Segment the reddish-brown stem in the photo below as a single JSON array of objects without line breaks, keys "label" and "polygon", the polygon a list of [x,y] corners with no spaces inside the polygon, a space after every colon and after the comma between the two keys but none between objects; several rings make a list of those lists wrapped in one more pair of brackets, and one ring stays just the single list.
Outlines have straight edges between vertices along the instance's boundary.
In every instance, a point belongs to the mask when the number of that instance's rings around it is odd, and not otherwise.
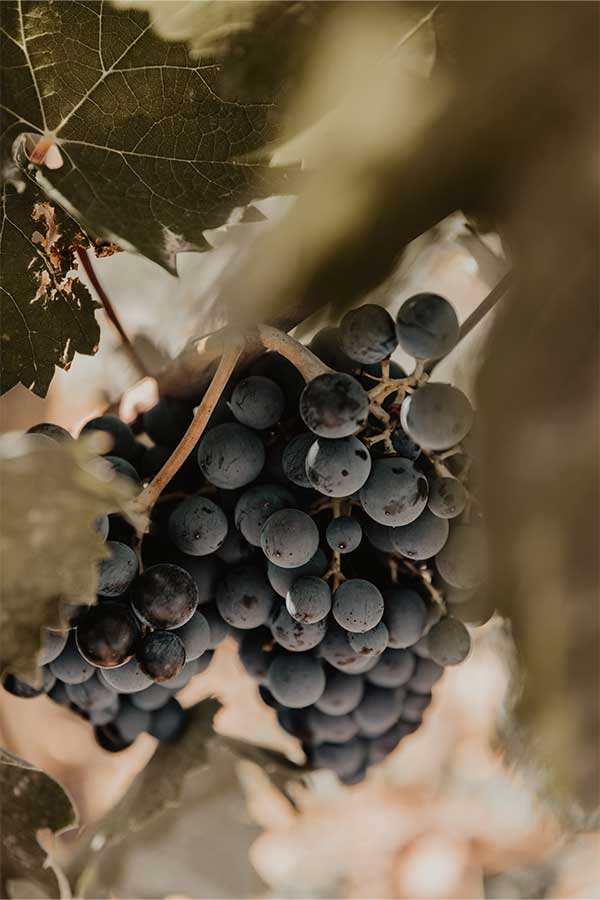
[{"label": "reddish-brown stem", "polygon": [[79,260],[84,270],[104,308],[108,318],[115,328],[120,336],[125,351],[130,361],[141,377],[145,377],[149,374],[144,364],[131,342],[116,313],[116,312],[108,296],[98,279],[90,258],[85,250],[77,246],[76,251]]},{"label": "reddish-brown stem", "polygon": [[307,382],[320,375],[329,373],[333,371],[330,367],[326,366],[315,354],[290,335],[275,328],[260,324],[257,328],[259,338],[265,349],[275,351],[289,360],[297,369]]},{"label": "reddish-brown stem", "polygon": [[231,334],[216,371],[203,397],[192,422],[181,440],[166,463],[149,484],[134,501],[134,511],[143,517],[147,517],[163,490],[186,460],[200,438],[243,351],[245,343],[243,338]]}]

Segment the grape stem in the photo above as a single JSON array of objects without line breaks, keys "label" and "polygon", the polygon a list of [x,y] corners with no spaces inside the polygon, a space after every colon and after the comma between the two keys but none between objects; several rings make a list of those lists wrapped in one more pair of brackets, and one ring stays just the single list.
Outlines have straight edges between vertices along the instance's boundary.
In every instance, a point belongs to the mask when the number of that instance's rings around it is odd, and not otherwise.
[{"label": "grape stem", "polygon": [[143,517],[146,529],[150,512],[164,488],[171,480],[186,460],[198,442],[245,347],[245,339],[241,336],[230,334],[228,343],[223,353],[215,373],[197,410],[193,420],[183,437],[163,467],[132,503],[134,515]]},{"label": "grape stem", "polygon": [[335,371],[323,363],[314,353],[290,335],[273,327],[265,325],[258,325],[256,329],[260,340],[265,349],[275,351],[290,361],[304,378],[308,382],[320,375],[327,374]]},{"label": "grape stem", "polygon": [[120,336],[124,350],[133,366],[141,378],[146,378],[149,374],[144,364],[129,338],[106,292],[99,281],[88,253],[82,247],[77,247],[75,252],[106,313],[108,318]]}]

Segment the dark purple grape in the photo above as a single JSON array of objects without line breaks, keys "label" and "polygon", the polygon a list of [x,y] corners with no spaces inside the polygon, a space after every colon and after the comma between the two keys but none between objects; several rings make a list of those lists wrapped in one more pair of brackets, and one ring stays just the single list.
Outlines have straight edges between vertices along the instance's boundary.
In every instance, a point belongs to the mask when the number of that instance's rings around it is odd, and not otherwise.
[{"label": "dark purple grape", "polygon": [[182,669],[186,661],[186,656],[184,644],[174,631],[157,631],[147,633],[139,644],[137,651],[137,657],[143,672],[154,681],[158,683],[167,681],[177,676]]},{"label": "dark purple grape", "polygon": [[143,621],[155,628],[164,629],[178,628],[189,620],[196,610],[198,603],[198,591],[191,575],[180,567],[170,564],[158,564],[149,568],[135,580],[132,590],[132,604],[136,612]]},{"label": "dark purple grape", "polygon": [[139,630],[134,618],[127,605],[108,601],[91,608],[80,621],[76,629],[76,637],[77,647],[83,658],[93,665],[105,668],[117,667],[128,661],[133,655]]}]

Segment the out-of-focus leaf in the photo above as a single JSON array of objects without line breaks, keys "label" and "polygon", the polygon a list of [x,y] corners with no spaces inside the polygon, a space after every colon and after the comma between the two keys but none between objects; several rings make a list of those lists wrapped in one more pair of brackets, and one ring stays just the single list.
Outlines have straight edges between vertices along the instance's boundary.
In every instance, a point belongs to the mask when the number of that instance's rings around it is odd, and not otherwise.
[{"label": "out-of-focus leaf", "polygon": [[279,192],[288,185],[288,171],[271,169],[264,160],[249,162],[247,156],[260,150],[276,136],[277,107],[272,97],[252,95],[250,87],[243,101],[223,83],[221,73],[226,62],[192,58],[184,45],[163,42],[154,35],[147,14],[131,10],[121,12],[102,2],[19,2],[2,4],[3,26],[0,53],[5,67],[3,89],[2,159],[4,167],[14,167],[13,149],[22,163],[38,137],[59,151],[59,160],[37,170],[40,187],[94,234],[141,253],[172,270],[177,251],[206,248],[203,230],[221,225],[234,207],[246,204],[253,198]]},{"label": "out-of-focus leaf", "polygon": [[53,834],[76,824],[76,814],[71,800],[63,788],[46,774],[23,760],[4,750],[0,750],[0,786],[2,814],[1,856],[2,870],[0,885],[4,897],[12,896],[10,889],[11,881],[24,880],[32,884],[45,897],[61,897],[60,883],[54,870],[46,866],[47,855],[38,842],[37,833],[42,829],[49,829]]},{"label": "out-of-focus leaf", "polygon": [[265,772],[269,779],[276,788],[294,802],[287,789],[290,782],[300,782],[303,776],[311,772],[311,768],[295,763],[279,752],[243,741],[227,737],[219,737],[219,743],[240,758],[256,764]]},{"label": "out-of-focus leaf", "polygon": [[207,766],[207,746],[214,739],[213,720],[220,707],[217,701],[208,699],[189,709],[189,720],[184,734],[173,743],[160,744],[150,761],[135,779],[123,798],[100,825],[96,833],[96,838],[89,853],[94,854],[93,846],[104,846],[122,840],[131,832],[138,831],[161,816],[166,810],[180,804],[187,790],[186,779]]},{"label": "out-of-focus leaf", "polygon": [[[77,896],[99,898],[143,896],[148,897],[180,896],[200,898],[265,896],[266,887],[257,875],[249,859],[250,848],[259,836],[260,830],[248,816],[244,794],[237,777],[237,757],[220,743],[218,738],[207,742],[203,765],[195,767],[186,780],[177,806],[164,808],[159,818],[153,818],[138,830],[121,833],[119,840],[102,844],[102,830],[91,840],[96,852],[88,851],[77,882]],[[145,782],[145,790],[152,795],[153,783],[149,780]],[[169,765],[166,756],[161,764]]]},{"label": "out-of-focus leaf", "polygon": [[2,186],[2,219],[0,227],[0,243],[2,343],[1,392],[5,392],[20,382],[40,396],[45,396],[56,367],[68,369],[76,353],[90,355],[96,352],[100,335],[95,313],[98,304],[93,300],[86,286],[73,276],[75,246],[87,243],[73,219],[61,209],[46,200],[43,193],[34,183],[27,181],[20,191],[8,183]]},{"label": "out-of-focus leaf", "polygon": [[39,648],[42,626],[59,624],[63,598],[93,604],[96,592],[96,562],[106,554],[102,539],[93,526],[95,521],[102,514],[123,510],[133,491],[126,479],[103,480],[89,468],[89,453],[73,442],[33,448],[26,438],[6,435],[0,447],[0,490],[1,504],[0,527],[0,568],[2,572],[2,602],[0,606],[0,655],[3,670],[28,673],[35,665],[35,657]]}]

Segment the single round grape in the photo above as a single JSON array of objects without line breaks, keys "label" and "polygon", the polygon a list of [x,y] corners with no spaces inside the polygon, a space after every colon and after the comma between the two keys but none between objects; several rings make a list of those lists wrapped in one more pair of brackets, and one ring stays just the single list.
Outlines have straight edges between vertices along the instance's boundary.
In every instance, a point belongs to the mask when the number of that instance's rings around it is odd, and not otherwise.
[{"label": "single round grape", "polygon": [[41,434],[57,442],[69,442],[73,440],[72,436],[67,430],[60,426],[53,423],[47,423],[45,422],[34,425],[25,432],[29,435]]},{"label": "single round grape", "polygon": [[433,450],[444,450],[454,446],[464,439],[472,426],[474,414],[471,404],[463,392],[449,384],[428,382],[404,398],[401,408],[401,423],[403,428],[421,447]]},{"label": "single round grape", "polygon": [[279,566],[269,562],[267,566],[267,574],[269,582],[277,594],[285,599],[293,583],[299,578],[306,576],[322,576],[327,570],[327,559],[323,551],[319,548],[312,558],[303,565],[292,569]]},{"label": "single round grape", "polygon": [[437,359],[447,354],[458,342],[460,331],[457,315],[452,305],[443,297],[437,294],[424,292],[415,295],[404,301],[398,313],[396,326],[398,343],[405,352],[418,359]]},{"label": "single round grape", "polygon": [[396,348],[398,343],[394,321],[388,312],[383,307],[372,304],[366,304],[346,313],[339,326],[339,335],[341,348],[351,359],[364,364],[371,364],[379,362],[389,357]]},{"label": "single round grape", "polygon": [[364,692],[364,681],[362,675],[351,675],[335,670],[327,671],[325,690],[315,705],[317,709],[331,716],[344,715],[353,711],[361,700]]},{"label": "single round grape", "polygon": [[427,635],[427,642],[431,658],[436,663],[441,666],[456,665],[462,662],[468,656],[471,646],[470,635],[462,622],[448,615],[438,622]]},{"label": "single round grape", "polygon": [[150,725],[148,729],[150,734],[162,743],[173,743],[183,734],[188,720],[188,715],[187,710],[183,709],[176,699],[172,698],[167,704],[152,713]]},{"label": "single round grape", "polygon": [[202,613],[205,617],[209,625],[210,635],[210,639],[209,650],[212,651],[224,641],[230,633],[230,626],[224,621],[219,612],[215,603],[210,602],[202,607]]},{"label": "single round grape", "polygon": [[273,639],[269,628],[260,628],[244,633],[239,645],[238,655],[241,663],[248,674],[260,683],[266,680],[268,669],[273,657]]},{"label": "single round grape", "polygon": [[329,715],[312,706],[307,712],[307,724],[313,744],[326,742],[343,744],[352,739],[358,732],[358,727],[351,715]]},{"label": "single round grape", "polygon": [[154,628],[165,629],[177,628],[185,624],[195,612],[198,604],[198,591],[191,575],[180,567],[166,563],[152,566],[136,579],[132,589],[132,606],[142,620]]},{"label": "single round grape", "polygon": [[198,658],[209,649],[211,638],[210,626],[206,618],[201,611],[197,610],[191,618],[181,627],[173,631],[182,642],[185,649],[186,660],[191,661]]},{"label": "single round grape", "polygon": [[224,542],[215,552],[215,556],[227,566],[236,566],[250,561],[255,555],[255,548],[245,540],[235,527],[230,527]]},{"label": "single round grape", "polygon": [[113,704],[116,697],[116,692],[108,687],[95,675],[85,682],[78,684],[70,684],[66,685],[66,692],[71,702],[76,704],[80,709],[87,710],[93,710],[105,708]]},{"label": "single round grape", "polygon": [[148,632],[141,641],[137,651],[137,657],[143,672],[154,681],[160,683],[175,677],[182,669],[186,661],[186,656],[184,644],[174,631],[157,631]]},{"label": "single round grape", "polygon": [[288,614],[296,621],[303,624],[312,624],[325,619],[330,611],[332,603],[331,591],[328,584],[316,576],[303,576],[295,580],[289,589],[286,599],[286,606]]},{"label": "single round grape", "polygon": [[391,435],[391,441],[395,451],[400,457],[414,461],[418,459],[422,452],[421,447],[397,425]]},{"label": "single round grape", "polygon": [[60,655],[50,662],[49,667],[54,676],[66,684],[77,684],[82,683],[91,678],[96,670],[95,666],[93,665],[84,658],[78,649],[75,636],[75,631],[70,631],[66,645]]},{"label": "single round grape", "polygon": [[227,517],[220,507],[211,500],[200,495],[195,495],[183,499],[173,510],[169,518],[168,527],[169,536],[174,545],[182,552],[194,556],[206,556],[217,550],[223,543],[226,537],[228,529]]},{"label": "single round grape", "polygon": [[367,538],[373,547],[385,553],[395,553],[395,549],[393,540],[394,528],[390,526],[383,525],[369,518],[365,521],[365,531]]},{"label": "single round grape", "polygon": [[37,657],[37,662],[40,666],[48,664],[58,657],[63,650],[67,642],[68,636],[68,632],[55,630],[54,629],[44,628],[42,631],[42,639],[40,648]]},{"label": "single round grape", "polygon": [[279,645],[292,652],[300,652],[312,649],[322,641],[327,629],[327,624],[325,620],[321,620],[314,623],[302,623],[291,617],[283,604],[271,624],[271,630],[274,638]]},{"label": "single round grape", "polygon": [[360,656],[379,656],[384,652],[388,644],[389,637],[387,628],[383,622],[379,622],[375,627],[365,632],[359,633],[350,633],[348,639],[350,645]]},{"label": "single round grape", "polygon": [[217,590],[216,602],[219,613],[226,623],[236,628],[247,629],[254,628],[264,624],[268,621],[275,598],[274,592],[268,582],[263,571],[256,566],[243,566],[229,572],[222,581]]},{"label": "single round grape", "polygon": [[172,558],[171,562],[189,573],[195,583],[198,593],[198,604],[202,605],[215,599],[217,585],[222,573],[222,568],[217,559],[213,557],[194,557],[180,553],[175,553]]},{"label": "single round grape", "polygon": [[316,552],[319,545],[319,533],[316,525],[309,515],[300,510],[292,508],[286,508],[273,513],[267,520],[261,532],[261,548],[269,561],[283,568],[297,568],[309,562]]},{"label": "single round grape", "polygon": [[328,366],[336,371],[349,373],[356,369],[356,362],[348,357],[341,348],[339,328],[335,326],[327,326],[314,334],[309,345],[309,349]]},{"label": "single round grape", "polygon": [[171,691],[159,684],[154,683],[143,690],[130,695],[132,704],[140,709],[145,710],[152,711],[160,708],[168,703],[172,696]]},{"label": "single round grape", "polygon": [[463,484],[457,478],[443,477],[438,477],[429,480],[430,485],[428,504],[430,511],[442,519],[451,519],[457,517],[464,511],[467,497]]},{"label": "single round grape", "polygon": [[374,628],[381,621],[384,610],[384,601],[381,593],[375,585],[364,579],[346,579],[337,589],[334,595],[332,611],[335,619],[340,626],[350,632],[363,633]]},{"label": "single round grape", "polygon": [[201,659],[186,662],[177,674],[171,676],[171,677],[161,681],[161,685],[169,690],[170,692],[175,693],[187,686],[192,679],[202,668],[199,664]]},{"label": "single round grape", "polygon": [[374,520],[382,525],[395,526],[407,525],[418,517],[426,506],[428,494],[428,483],[426,477],[416,469],[411,461],[401,458],[387,458],[374,461],[371,473],[365,485],[361,488],[359,496],[364,510]]},{"label": "single round grape", "polygon": [[408,588],[393,588],[386,591],[385,602],[385,620],[389,633],[389,646],[394,649],[402,649],[412,646],[422,635],[426,626],[427,616],[427,608],[421,596],[413,590]]},{"label": "single round grape", "polygon": [[120,709],[121,702],[118,695],[114,694],[112,702],[108,705],[103,707],[91,709],[88,712],[90,723],[95,726],[103,726],[113,722],[117,715]]},{"label": "single round grape", "polygon": [[408,689],[413,692],[421,694],[426,694],[430,693],[432,688],[442,676],[443,672],[443,667],[439,665],[431,659],[423,658],[416,659],[416,666],[407,684]]},{"label": "single round grape", "polygon": [[382,734],[398,722],[402,710],[405,693],[403,688],[388,689],[367,683],[362,700],[352,714],[354,719],[359,727],[361,735],[368,737],[376,737]]},{"label": "single round grape", "polygon": [[256,479],[262,470],[265,462],[265,450],[262,440],[257,434],[239,423],[235,422],[218,425],[207,432],[199,439],[197,455],[198,464],[203,475],[211,483],[220,488],[234,489],[245,486]]},{"label": "single round grape", "polygon": [[315,439],[313,432],[304,432],[291,439],[284,449],[282,456],[282,466],[285,476],[294,484],[300,487],[307,488],[311,488],[311,483],[306,473],[306,459],[308,451]]},{"label": "single round grape", "polygon": [[294,506],[295,500],[289,490],[283,486],[275,484],[260,484],[254,485],[243,492],[236,503],[234,515],[236,527],[252,546],[259,547],[261,543],[261,532],[268,518],[275,512]]},{"label": "single round grape", "polygon": [[191,404],[187,401],[178,398],[162,397],[154,407],[143,413],[142,419],[143,429],[155,444],[169,448],[173,448],[179,443],[192,421],[193,415]]},{"label": "single round grape", "polygon": [[345,775],[338,775],[338,778],[341,783],[347,786],[351,786],[359,784],[363,782],[367,775],[367,765],[366,761],[359,769],[352,773]]},{"label": "single round grape", "polygon": [[138,560],[135,551],[127,545],[117,541],[107,541],[106,547],[110,554],[108,558],[100,560],[98,567],[98,577],[97,592],[106,597],[117,597],[123,594],[129,587],[137,574],[138,568]]},{"label": "single round grape", "polygon": [[318,653],[324,659],[333,667],[342,671],[347,671],[348,667],[351,666],[358,661],[362,663],[362,659],[353,649],[348,642],[349,634],[335,622],[330,622],[325,636],[319,646]]},{"label": "single round grape", "polygon": [[148,731],[151,723],[151,713],[132,704],[129,700],[125,699],[121,704],[118,713],[114,720],[114,725],[124,740],[132,743],[141,734]]},{"label": "single round grape", "polygon": [[432,697],[431,694],[408,692],[405,698],[402,707],[402,717],[405,721],[419,724],[422,720],[424,712],[431,702]]},{"label": "single round grape", "polygon": [[131,428],[117,417],[112,415],[106,415],[94,418],[85,424],[81,430],[80,435],[88,435],[94,432],[104,432],[109,436],[112,441],[110,448],[105,451],[105,455],[109,454],[126,459],[130,459],[134,451],[135,438]]},{"label": "single round grape", "polygon": [[362,529],[358,520],[350,516],[341,516],[331,520],[326,530],[326,540],[331,549],[342,554],[353,552],[359,546],[362,539]]},{"label": "single round grape", "polygon": [[323,495],[335,497],[348,497],[365,484],[371,470],[371,456],[366,446],[354,436],[334,440],[319,438],[311,445],[306,457],[306,474],[312,486]]},{"label": "single round grape", "polygon": [[408,683],[415,670],[416,660],[412,652],[404,649],[395,649],[388,647],[383,653],[375,666],[367,675],[367,681],[380,687],[391,688],[400,687]]},{"label": "single round grape", "polygon": [[407,525],[395,528],[393,535],[393,544],[396,552],[411,560],[422,560],[429,559],[441,550],[447,541],[449,533],[449,527],[448,520],[435,515],[426,507],[417,519]]},{"label": "single round grape", "polygon": [[317,769],[328,769],[334,772],[340,777],[350,777],[359,770],[366,760],[366,744],[356,737],[343,744],[323,743],[314,748],[310,755],[310,764]]},{"label": "single round grape", "polygon": [[75,631],[77,647],[83,658],[93,665],[104,668],[118,667],[128,661],[133,655],[139,631],[138,627],[128,605],[115,602],[108,602],[91,607],[79,622]]},{"label": "single round grape", "polygon": [[124,665],[119,667],[108,669],[100,669],[99,674],[100,680],[109,687],[121,694],[127,694],[141,691],[149,687],[153,682],[142,670],[138,660],[134,657]]},{"label": "single round grape", "polygon": [[251,375],[238,382],[233,391],[229,403],[233,415],[243,425],[258,430],[264,430],[273,427],[281,418],[285,408],[285,398],[280,386],[270,379],[259,375]]},{"label": "single round grape", "polygon": [[318,436],[330,439],[348,437],[364,425],[368,416],[369,397],[358,381],[350,375],[338,372],[321,374],[307,384],[300,399],[300,414],[307,427]]},{"label": "single round grape", "polygon": [[94,734],[96,741],[101,748],[107,752],[115,753],[121,752],[131,746],[132,742],[124,739],[116,727],[114,721],[112,721],[106,725],[101,726],[97,725],[94,729]]},{"label": "single round grape", "polygon": [[325,687],[325,676],[321,663],[314,657],[304,653],[282,653],[275,657],[269,668],[267,676],[267,686],[276,700],[286,706],[293,708],[302,708],[314,704],[321,696]]},{"label": "single round grape", "polygon": [[444,547],[436,556],[436,566],[444,581],[455,588],[470,589],[475,588],[481,583],[482,577],[484,547],[482,535],[479,529],[475,526],[458,524],[451,527],[449,537]]},{"label": "single round grape", "polygon": [[268,378],[280,387],[284,395],[286,405],[285,412],[289,415],[297,415],[298,402],[305,383],[303,378],[295,366],[287,359],[275,351],[269,351],[256,360],[250,367],[249,372],[252,376],[258,375]]}]

